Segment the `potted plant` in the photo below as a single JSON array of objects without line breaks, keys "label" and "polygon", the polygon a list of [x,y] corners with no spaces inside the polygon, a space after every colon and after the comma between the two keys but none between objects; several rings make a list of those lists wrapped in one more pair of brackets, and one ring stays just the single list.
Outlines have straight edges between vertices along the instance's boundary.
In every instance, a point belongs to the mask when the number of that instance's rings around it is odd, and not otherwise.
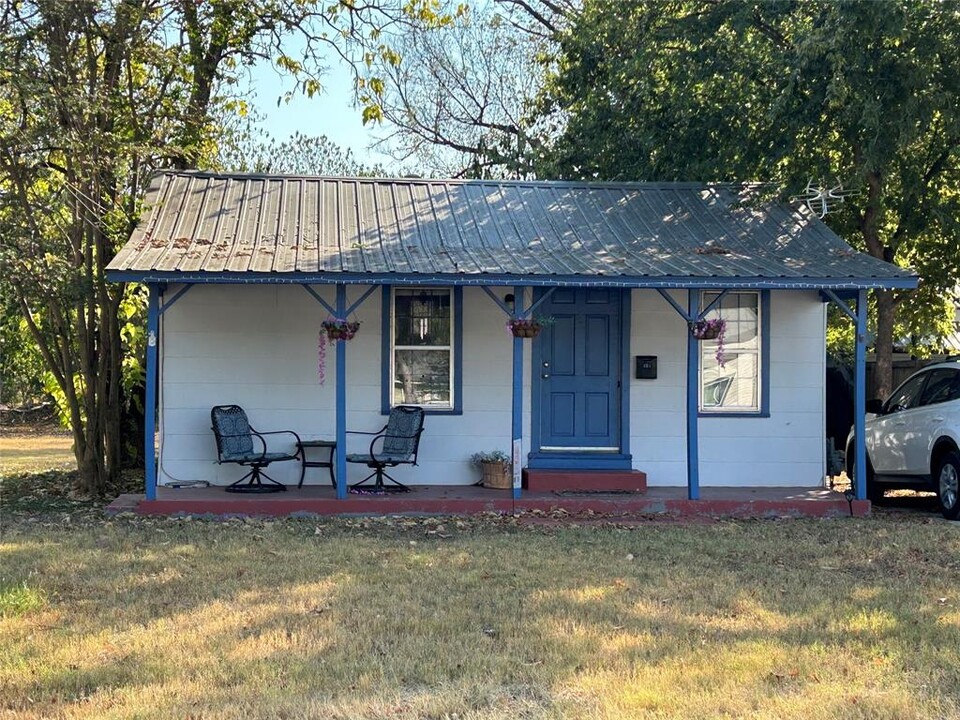
[{"label": "potted plant", "polygon": [[508,455],[500,450],[475,452],[470,459],[471,464],[482,472],[482,486],[500,489],[510,489],[513,483],[512,472],[512,464]]},{"label": "potted plant", "polygon": [[345,319],[335,318],[331,317],[321,323],[321,327],[326,334],[327,338],[333,341],[346,340],[351,340],[356,334],[359,329],[360,323],[355,321],[349,321]]},{"label": "potted plant", "polygon": [[325,379],[326,341],[350,341],[356,334],[361,324],[357,321],[349,321],[345,319],[330,317],[321,323],[321,330],[318,341],[318,364],[317,371],[319,384],[323,386]]},{"label": "potted plant", "polygon": [[720,318],[714,318],[712,319],[703,319],[689,323],[690,332],[693,337],[698,340],[717,340],[717,345],[716,360],[722,368],[724,365],[724,336],[726,328],[726,321]]},{"label": "potted plant", "polygon": [[506,326],[510,331],[514,337],[525,338],[533,338],[539,335],[544,325],[550,323],[552,318],[539,317],[512,318],[507,321]]}]

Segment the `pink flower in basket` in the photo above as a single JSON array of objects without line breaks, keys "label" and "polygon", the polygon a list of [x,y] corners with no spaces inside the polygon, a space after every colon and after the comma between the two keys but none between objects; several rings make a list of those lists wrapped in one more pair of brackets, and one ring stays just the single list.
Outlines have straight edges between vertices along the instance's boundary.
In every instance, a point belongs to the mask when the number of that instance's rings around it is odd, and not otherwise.
[{"label": "pink flower in basket", "polygon": [[327,338],[334,341],[341,340],[351,340],[356,334],[359,329],[360,323],[356,321],[349,321],[345,319],[335,318],[329,318],[321,323],[322,328],[326,334]]}]

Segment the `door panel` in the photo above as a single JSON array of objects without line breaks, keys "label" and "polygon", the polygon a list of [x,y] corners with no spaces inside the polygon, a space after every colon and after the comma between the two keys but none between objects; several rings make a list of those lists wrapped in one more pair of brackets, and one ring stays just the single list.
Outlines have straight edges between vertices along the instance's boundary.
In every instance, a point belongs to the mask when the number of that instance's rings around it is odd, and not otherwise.
[{"label": "door panel", "polygon": [[610,413],[610,398],[608,393],[585,393],[585,433],[587,437],[608,437],[610,433],[609,417]]},{"label": "door panel", "polygon": [[539,394],[540,417],[532,419],[540,427],[540,452],[617,452],[620,448],[620,291],[574,288],[557,289],[538,309],[538,313],[553,317],[553,323],[546,325],[535,342],[539,352],[539,366],[533,368],[534,392]]},{"label": "door panel", "polygon": [[576,398],[574,393],[555,392],[550,394],[551,405],[549,409],[549,418],[551,435],[557,438],[573,438],[575,433]]},{"label": "door panel", "polygon": [[610,338],[611,332],[609,315],[588,315],[585,319],[586,326],[585,347],[586,353],[584,371],[586,375],[597,376],[610,376]]}]

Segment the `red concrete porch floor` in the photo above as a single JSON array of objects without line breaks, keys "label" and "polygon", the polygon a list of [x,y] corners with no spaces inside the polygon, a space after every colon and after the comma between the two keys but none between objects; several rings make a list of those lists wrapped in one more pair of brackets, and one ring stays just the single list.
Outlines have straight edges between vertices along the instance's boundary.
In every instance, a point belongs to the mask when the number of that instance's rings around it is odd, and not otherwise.
[{"label": "red concrete porch floor", "polygon": [[870,501],[848,502],[842,494],[828,489],[795,488],[723,487],[701,489],[701,500],[688,501],[685,488],[649,488],[644,494],[630,493],[526,492],[515,502],[509,490],[497,490],[471,486],[412,486],[412,492],[379,496],[350,494],[345,500],[337,500],[333,489],[328,486],[306,486],[301,489],[291,488],[286,492],[262,495],[232,495],[217,487],[176,489],[161,487],[156,500],[148,501],[141,495],[121,495],[107,508],[107,512],[132,512],[147,515],[275,516],[344,515],[465,515],[487,512],[511,512],[565,510],[572,515],[594,513],[624,517],[643,515],[686,516],[717,516],[743,518],[811,517],[864,516],[870,513]]}]

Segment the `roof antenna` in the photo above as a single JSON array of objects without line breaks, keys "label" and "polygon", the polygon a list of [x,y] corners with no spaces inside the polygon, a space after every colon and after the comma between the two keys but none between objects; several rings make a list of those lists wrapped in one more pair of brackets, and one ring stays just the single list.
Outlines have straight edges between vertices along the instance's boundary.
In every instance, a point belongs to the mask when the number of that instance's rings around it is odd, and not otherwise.
[{"label": "roof antenna", "polygon": [[801,201],[814,213],[821,219],[834,210],[838,205],[842,204],[847,196],[855,195],[857,191],[845,190],[841,183],[831,188],[823,188],[813,185],[811,178],[802,194],[792,197],[791,201]]}]

